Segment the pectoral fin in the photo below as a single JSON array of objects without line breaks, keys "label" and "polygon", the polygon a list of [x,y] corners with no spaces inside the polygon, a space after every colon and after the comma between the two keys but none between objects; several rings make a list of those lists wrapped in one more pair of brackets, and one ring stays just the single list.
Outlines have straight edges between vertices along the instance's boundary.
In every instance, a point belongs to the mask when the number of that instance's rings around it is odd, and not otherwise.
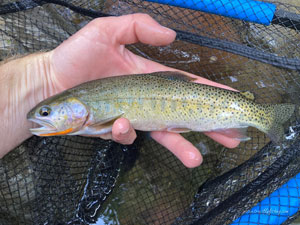
[{"label": "pectoral fin", "polygon": [[96,128],[100,128],[111,127],[116,120],[120,118],[123,114],[120,114],[120,115],[108,118],[105,119],[97,122],[90,125],[89,127]]},{"label": "pectoral fin", "polygon": [[123,114],[120,115],[108,118],[104,120],[99,121],[88,126],[87,126],[80,130],[76,132],[71,134],[72,135],[82,135],[91,136],[95,136],[111,132],[112,130],[113,123],[123,115]]}]

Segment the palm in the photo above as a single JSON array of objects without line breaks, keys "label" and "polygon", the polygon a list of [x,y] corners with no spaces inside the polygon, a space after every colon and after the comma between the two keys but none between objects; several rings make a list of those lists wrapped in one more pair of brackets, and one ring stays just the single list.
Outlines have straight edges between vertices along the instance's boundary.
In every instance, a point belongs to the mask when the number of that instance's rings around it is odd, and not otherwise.
[{"label": "palm", "polygon": [[[86,81],[105,77],[124,74],[143,73],[152,72],[160,70],[166,70],[167,67],[145,59],[134,54],[125,48],[124,43],[116,37],[118,32],[111,25],[111,31],[104,28],[102,24],[97,24],[97,21],[93,21],[61,45],[54,51],[53,60],[53,65],[57,81],[63,89],[69,88]],[[135,42],[136,37],[134,32],[126,34],[129,43]],[[162,45],[173,40],[174,36],[169,36],[166,41],[162,40]],[[123,34],[118,33],[124,38]],[[114,34],[115,38],[111,36]]]}]

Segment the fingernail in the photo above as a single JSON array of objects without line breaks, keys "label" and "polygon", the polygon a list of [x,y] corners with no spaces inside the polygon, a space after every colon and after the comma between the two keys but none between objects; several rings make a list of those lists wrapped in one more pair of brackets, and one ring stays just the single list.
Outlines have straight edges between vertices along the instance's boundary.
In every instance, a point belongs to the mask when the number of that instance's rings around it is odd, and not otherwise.
[{"label": "fingernail", "polygon": [[175,33],[175,34],[177,33],[173,30],[167,27],[163,26],[161,26],[165,29],[164,33],[171,34]]},{"label": "fingernail", "polygon": [[175,33],[175,34],[177,33],[173,30],[165,26],[159,24],[159,26],[150,26],[149,24],[149,29],[152,29],[153,31],[165,34],[170,34],[168,35]]},{"label": "fingernail", "polygon": [[184,153],[186,158],[185,165],[189,168],[193,168],[199,166],[202,162],[203,160],[201,154],[197,152],[185,151]]},{"label": "fingernail", "polygon": [[128,133],[129,131],[129,127],[127,126],[123,126],[123,124],[119,124],[119,128],[120,134],[124,135]]}]

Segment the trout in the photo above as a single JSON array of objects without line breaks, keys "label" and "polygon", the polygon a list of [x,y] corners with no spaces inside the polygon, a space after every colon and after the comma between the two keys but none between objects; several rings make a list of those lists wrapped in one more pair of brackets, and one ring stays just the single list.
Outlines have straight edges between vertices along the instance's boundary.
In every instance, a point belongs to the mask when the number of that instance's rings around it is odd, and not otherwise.
[{"label": "trout", "polygon": [[251,126],[267,134],[272,141],[279,143],[284,135],[283,124],[291,117],[295,110],[295,104],[257,104],[247,94],[192,82],[194,79],[178,72],[166,72],[146,74],[127,75],[105,78],[87,82],[53,96],[41,102],[28,113],[27,118],[31,121],[37,123],[41,127],[30,129],[33,134],[41,136],[68,135],[77,135],[98,136],[105,133],[111,132],[114,121],[121,117],[127,118],[135,130],[148,131],[165,131],[181,133],[191,131],[197,131],[201,132],[212,131],[221,133],[226,136],[244,141],[249,140],[246,134],[247,127]]}]

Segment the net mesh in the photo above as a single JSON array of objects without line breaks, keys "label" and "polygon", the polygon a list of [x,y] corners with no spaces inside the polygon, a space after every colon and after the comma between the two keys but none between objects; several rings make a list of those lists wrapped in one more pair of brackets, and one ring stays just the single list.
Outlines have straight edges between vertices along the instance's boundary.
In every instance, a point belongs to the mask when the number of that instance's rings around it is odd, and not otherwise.
[{"label": "net mesh", "polygon": [[[205,160],[199,168],[187,169],[167,150],[141,132],[133,146],[122,146],[113,142],[77,136],[73,137],[54,137],[48,138],[32,137],[0,160],[0,224],[88,224],[92,223],[105,224],[230,224],[236,219],[270,194],[300,171],[299,165],[297,116],[295,115],[286,126],[287,141],[284,149],[279,149],[261,132],[253,128],[247,129],[251,140],[240,144],[237,148],[229,149],[216,143],[202,134],[193,132],[183,135],[200,150]],[[297,16],[300,12],[300,1],[275,1],[278,12],[269,26],[234,19],[179,7],[138,0],[130,1],[103,0],[65,1],[52,0],[38,1],[26,0],[22,1],[4,0],[0,5],[0,56],[2,60],[13,55],[53,49],[85,25],[95,17],[109,15],[121,15],[140,12],[149,14],[161,24],[177,31],[177,40],[169,46],[159,47],[137,44],[126,46],[134,53],[165,65],[193,73],[242,91],[249,91],[255,95],[255,101],[259,103],[278,103],[285,102],[300,103],[299,94],[300,80],[299,73],[300,37],[299,32],[300,20]],[[296,214],[285,220],[286,225],[298,216]],[[253,14],[264,14],[264,10],[259,10]],[[282,11],[289,13],[283,15]]]}]

